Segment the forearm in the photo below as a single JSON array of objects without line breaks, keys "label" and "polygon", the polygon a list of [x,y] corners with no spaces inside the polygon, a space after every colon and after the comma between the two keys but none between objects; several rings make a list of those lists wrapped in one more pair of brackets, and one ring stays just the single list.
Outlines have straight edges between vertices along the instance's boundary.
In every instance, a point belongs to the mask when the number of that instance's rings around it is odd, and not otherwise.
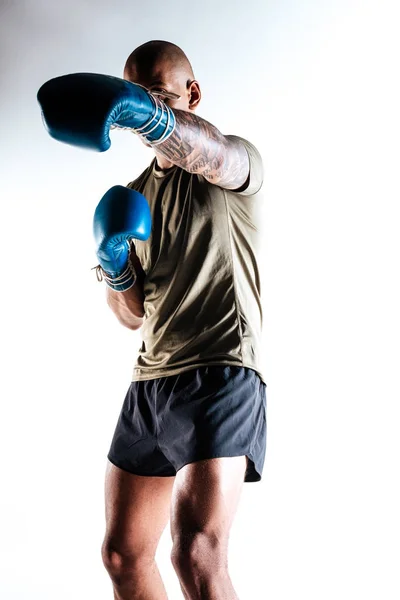
[{"label": "forearm", "polygon": [[108,287],[107,288],[107,303],[121,324],[130,329],[135,330],[140,328],[143,324],[144,310],[144,296],[142,286],[135,284],[134,286],[125,292],[117,292]]},{"label": "forearm", "polygon": [[156,151],[174,164],[191,173],[199,173],[212,183],[231,189],[237,189],[245,183],[249,173],[249,159],[244,145],[238,140],[231,140],[225,137],[215,126],[191,112],[179,110],[174,110],[176,121],[175,129],[166,141],[156,146]]},{"label": "forearm", "polygon": [[133,247],[130,254],[130,259],[135,270],[137,278],[135,284],[131,288],[124,292],[117,292],[107,286],[107,303],[121,324],[130,329],[135,330],[140,328],[143,324],[144,310],[144,289],[143,287],[145,275],[140,262]]}]

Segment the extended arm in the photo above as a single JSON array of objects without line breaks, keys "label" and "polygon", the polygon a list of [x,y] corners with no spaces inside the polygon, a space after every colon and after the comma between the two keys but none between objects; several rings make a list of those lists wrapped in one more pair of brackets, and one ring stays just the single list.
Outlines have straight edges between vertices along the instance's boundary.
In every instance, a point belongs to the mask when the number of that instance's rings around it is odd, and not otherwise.
[{"label": "extended arm", "polygon": [[78,73],[52,79],[44,84],[38,92],[38,99],[41,106],[44,122],[49,132],[54,138],[67,143],[102,151],[107,150],[111,143],[108,131],[113,128],[120,128],[134,131],[144,138],[162,156],[171,162],[192,173],[199,173],[212,183],[228,189],[239,189],[245,184],[249,175],[249,161],[246,149],[240,141],[223,135],[215,126],[191,112],[171,108],[139,85],[106,75]]}]

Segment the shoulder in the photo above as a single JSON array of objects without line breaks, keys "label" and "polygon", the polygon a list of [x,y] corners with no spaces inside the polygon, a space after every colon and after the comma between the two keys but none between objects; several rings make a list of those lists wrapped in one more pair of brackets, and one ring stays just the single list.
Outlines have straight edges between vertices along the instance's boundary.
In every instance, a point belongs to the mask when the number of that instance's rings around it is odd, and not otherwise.
[{"label": "shoulder", "polygon": [[249,158],[249,165],[250,169],[248,178],[244,186],[234,192],[245,195],[252,195],[260,191],[264,180],[264,166],[262,156],[256,146],[246,139],[235,135],[225,135],[227,139],[237,143],[241,143],[246,150]]}]

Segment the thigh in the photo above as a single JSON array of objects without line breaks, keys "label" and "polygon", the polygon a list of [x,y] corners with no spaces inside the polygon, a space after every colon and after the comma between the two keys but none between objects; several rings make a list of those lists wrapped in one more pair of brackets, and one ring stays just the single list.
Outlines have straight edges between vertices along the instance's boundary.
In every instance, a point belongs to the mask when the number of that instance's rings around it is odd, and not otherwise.
[{"label": "thigh", "polygon": [[190,536],[202,533],[214,537],[220,541],[226,540],[237,509],[244,480],[247,462],[246,456],[239,456],[202,460],[187,465],[178,471],[175,479],[171,507],[171,533],[173,540],[179,540],[179,544],[186,538],[190,544]]},{"label": "thigh", "polygon": [[186,465],[213,458],[248,456],[249,462],[244,477],[245,481],[259,481],[261,477],[266,445],[265,386],[256,372],[249,368],[230,366],[209,366],[182,373],[166,382],[157,400],[160,448],[177,473]]},{"label": "thigh", "polygon": [[154,556],[160,537],[168,522],[170,513],[171,496],[175,477],[155,477],[135,475],[123,470],[108,462],[106,473],[105,486],[106,533],[103,546],[107,553],[114,551],[122,555],[137,557]]}]

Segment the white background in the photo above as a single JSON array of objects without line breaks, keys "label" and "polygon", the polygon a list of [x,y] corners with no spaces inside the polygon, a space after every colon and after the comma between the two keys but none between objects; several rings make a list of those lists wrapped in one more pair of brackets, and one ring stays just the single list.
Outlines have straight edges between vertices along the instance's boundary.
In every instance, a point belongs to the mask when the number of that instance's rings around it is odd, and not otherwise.
[{"label": "white background", "polygon": [[[71,72],[88,71],[121,76],[126,57],[136,46],[150,39],[167,39],[181,46],[188,55],[204,92],[199,114],[226,132],[245,136],[259,147],[266,165],[264,220],[265,240],[263,303],[265,318],[264,364],[268,383],[268,443],[263,482],[245,485],[231,539],[230,560],[232,577],[241,600],[310,600],[399,599],[399,572],[399,324],[399,199],[399,26],[394,3],[344,0],[158,2],[73,0],[66,2],[8,0],[1,3],[1,320],[0,511],[0,597],[5,600],[111,600],[111,585],[99,555],[104,532],[103,480],[107,453],[141,337],[121,327],[105,304],[104,289],[90,269],[96,264],[91,229],[93,210],[107,188],[133,180],[153,157],[131,133],[113,132],[111,149],[102,155],[56,143],[44,130],[35,95],[46,79]],[[181,598],[178,582],[169,563],[170,540],[167,528],[158,551],[159,565],[172,600]]]}]

